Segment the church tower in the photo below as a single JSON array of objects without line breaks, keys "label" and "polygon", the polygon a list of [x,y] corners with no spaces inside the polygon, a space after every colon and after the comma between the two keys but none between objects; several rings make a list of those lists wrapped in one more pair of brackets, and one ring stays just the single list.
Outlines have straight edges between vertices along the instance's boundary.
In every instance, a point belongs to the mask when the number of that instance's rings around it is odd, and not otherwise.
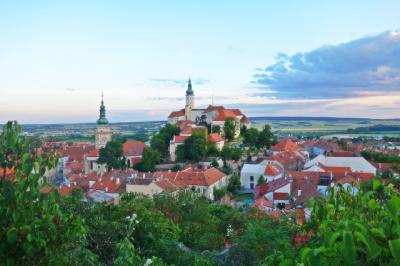
[{"label": "church tower", "polygon": [[107,142],[111,141],[112,135],[111,129],[110,129],[108,121],[106,117],[106,112],[103,99],[103,94],[102,97],[100,109],[100,116],[98,120],[97,121],[97,126],[95,134],[96,144],[96,149],[98,149],[102,148],[106,146]]},{"label": "church tower", "polygon": [[189,77],[188,84],[188,88],[186,91],[186,97],[185,112],[185,116],[186,120],[191,120],[191,112],[194,108],[194,93],[192,89],[191,79]]}]

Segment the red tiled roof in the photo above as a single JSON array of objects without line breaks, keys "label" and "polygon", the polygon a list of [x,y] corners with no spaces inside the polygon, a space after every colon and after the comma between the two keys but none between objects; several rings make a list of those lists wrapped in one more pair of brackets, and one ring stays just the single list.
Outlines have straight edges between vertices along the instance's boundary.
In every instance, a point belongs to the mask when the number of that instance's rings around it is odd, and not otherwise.
[{"label": "red tiled roof", "polygon": [[279,178],[267,183],[266,183],[256,186],[255,197],[257,198],[266,194],[270,192],[272,192],[288,184],[289,184],[289,179],[283,178]]},{"label": "red tiled roof", "polygon": [[389,169],[390,168],[390,164],[388,163],[378,163],[369,161],[372,165],[380,171],[383,172]]},{"label": "red tiled roof", "polygon": [[171,112],[169,116],[168,116],[169,118],[174,117],[184,116],[185,115],[185,111],[186,110],[182,109],[178,111]]},{"label": "red tiled roof", "polygon": [[223,141],[222,136],[221,138],[220,134],[216,133],[212,133],[208,135],[208,142],[215,143],[222,141]]},{"label": "red tiled roof", "polygon": [[124,155],[128,157],[131,156],[142,156],[145,145],[143,142],[139,141],[128,141],[123,144],[123,149]]},{"label": "red tiled roof", "polygon": [[289,194],[287,193],[274,192],[273,195],[273,200],[287,200],[289,196]]},{"label": "red tiled roof", "polygon": [[69,185],[65,185],[61,187],[57,188],[59,194],[63,195],[61,196],[66,196],[70,194],[74,189],[78,189],[79,187],[78,185],[70,184]]},{"label": "red tiled roof", "polygon": [[217,110],[218,114],[213,118],[213,121],[224,121],[228,118],[235,118],[238,116],[242,115],[242,113],[237,109],[219,109]]},{"label": "red tiled roof", "polygon": [[95,149],[93,150],[91,150],[87,155],[87,157],[98,157],[99,155],[99,150]]},{"label": "red tiled roof", "polygon": [[173,192],[179,189],[179,188],[170,181],[167,179],[161,179],[163,180],[156,181],[155,184],[161,188],[164,192],[168,193]]},{"label": "red tiled roof", "polygon": [[286,151],[290,151],[292,152],[301,150],[301,148],[294,142],[290,139],[286,139],[282,140],[277,144],[275,146],[271,147],[271,150],[276,151],[282,151],[280,152]]},{"label": "red tiled roof", "polygon": [[[132,174],[128,171],[123,171],[113,170],[115,171],[108,172],[103,175],[104,176],[98,177],[98,178],[91,188],[91,189],[104,191],[110,193],[117,193],[124,184],[127,177],[131,175]],[[119,184],[118,181],[118,177],[119,179]]]},{"label": "red tiled roof", "polygon": [[282,173],[282,169],[275,165],[271,163],[267,165],[265,170],[264,173],[265,176],[273,176],[273,177],[277,176]]},{"label": "red tiled roof", "polygon": [[353,157],[356,155],[352,152],[346,151],[333,151],[329,153],[328,156],[333,157]]},{"label": "red tiled roof", "polygon": [[174,136],[174,142],[177,143],[184,143],[185,141],[188,137],[189,136]]},{"label": "red tiled roof", "polygon": [[354,184],[358,184],[358,181],[353,177],[349,175],[348,175],[346,176],[345,176],[337,180],[336,183],[342,184],[349,183]]},{"label": "red tiled roof", "polygon": [[337,175],[349,173],[352,171],[350,167],[342,167],[326,166],[320,163],[317,165],[326,172],[330,172],[334,175]]},{"label": "red tiled roof", "polygon": [[252,205],[262,211],[265,211],[267,207],[268,208],[274,208],[274,206],[273,202],[270,201],[264,197],[261,197],[255,201]]},{"label": "red tiled roof", "polygon": [[210,168],[204,171],[194,170],[191,167],[182,171],[174,172],[158,172],[157,175],[163,176],[170,179],[169,180],[173,183],[178,186],[210,186],[218,181],[227,175],[215,168]]}]

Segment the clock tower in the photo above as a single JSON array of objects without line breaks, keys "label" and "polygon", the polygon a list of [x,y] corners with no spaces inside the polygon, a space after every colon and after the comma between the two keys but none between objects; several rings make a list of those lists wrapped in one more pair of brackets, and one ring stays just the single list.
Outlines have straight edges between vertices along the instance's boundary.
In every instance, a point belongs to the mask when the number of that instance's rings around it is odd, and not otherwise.
[{"label": "clock tower", "polygon": [[111,141],[112,135],[111,129],[110,129],[108,121],[106,117],[106,112],[103,99],[103,94],[102,97],[100,109],[100,116],[98,120],[97,121],[97,126],[95,134],[96,144],[96,149],[104,148],[106,146],[107,142]]}]

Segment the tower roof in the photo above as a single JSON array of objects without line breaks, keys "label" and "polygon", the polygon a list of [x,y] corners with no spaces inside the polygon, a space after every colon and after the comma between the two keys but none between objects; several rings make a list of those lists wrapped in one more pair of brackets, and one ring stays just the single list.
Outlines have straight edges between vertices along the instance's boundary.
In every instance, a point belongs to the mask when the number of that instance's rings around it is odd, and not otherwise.
[{"label": "tower roof", "polygon": [[188,89],[186,91],[186,95],[193,95],[194,93],[192,89],[191,79],[189,77],[188,84]]},{"label": "tower roof", "polygon": [[100,115],[98,121],[97,119],[97,124],[100,125],[107,125],[108,123],[108,121],[106,117],[106,111],[103,99],[103,95],[102,93],[102,97],[100,109]]}]

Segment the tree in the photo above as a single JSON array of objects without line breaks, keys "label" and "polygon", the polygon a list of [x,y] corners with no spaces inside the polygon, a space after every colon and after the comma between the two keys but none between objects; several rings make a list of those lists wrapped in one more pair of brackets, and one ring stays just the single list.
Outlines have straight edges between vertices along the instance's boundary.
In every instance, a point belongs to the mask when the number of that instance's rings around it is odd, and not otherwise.
[{"label": "tree", "polygon": [[239,148],[234,147],[230,147],[225,146],[222,150],[221,155],[224,161],[225,160],[234,160],[236,161],[240,159],[242,155],[242,150]]},{"label": "tree", "polygon": [[271,128],[269,125],[265,125],[260,133],[259,132],[257,143],[257,148],[265,148],[270,149],[271,147],[272,146],[276,144],[276,138],[272,132]]},{"label": "tree", "polygon": [[235,171],[230,178],[228,183],[227,190],[232,193],[235,193],[242,188],[241,187],[240,177]]},{"label": "tree", "polygon": [[257,182],[257,185],[261,185],[265,183],[265,179],[263,175],[260,175]]},{"label": "tree", "polygon": [[243,133],[244,140],[243,138],[243,143],[248,146],[253,147],[257,147],[259,142],[259,134],[260,134],[256,128],[251,128],[247,130],[246,130],[244,134]]},{"label": "tree", "polygon": [[22,155],[30,151],[29,143],[27,138],[21,138],[20,136],[22,129],[20,125],[15,121],[8,121],[4,126],[1,134],[0,135],[0,167],[3,173],[2,177],[3,181],[6,177],[7,172],[12,169],[20,167]]},{"label": "tree", "polygon": [[218,125],[212,125],[211,130],[212,133],[216,133],[220,134],[221,132],[221,127]]},{"label": "tree", "polygon": [[226,119],[224,123],[224,131],[225,139],[229,140],[227,141],[231,141],[235,138],[236,126],[236,121],[232,118],[230,117]]},{"label": "tree", "polygon": [[186,160],[185,152],[185,148],[184,145],[178,145],[176,149],[176,158],[178,162],[182,162]]},{"label": "tree", "polygon": [[219,151],[215,143],[207,143],[207,154],[212,156],[216,156],[219,155],[220,152]]},{"label": "tree", "polygon": [[138,170],[145,172],[151,172],[155,171],[155,165],[159,163],[160,163],[160,155],[158,151],[149,147],[145,147],[143,151],[143,155],[141,161],[134,167]]},{"label": "tree", "polygon": [[109,171],[113,169],[122,169],[126,168],[126,159],[124,155],[123,156],[123,151],[122,142],[121,142],[117,140],[112,140],[107,143],[105,147],[100,149],[99,153],[99,157],[97,161],[100,164],[106,164],[108,172]]},{"label": "tree", "polygon": [[164,157],[168,156],[168,150],[170,141],[173,137],[175,135],[179,135],[180,131],[180,128],[175,125],[167,124],[162,128],[161,128],[159,132],[155,135],[153,137],[151,140],[151,147],[156,150]]},{"label": "tree", "polygon": [[4,130],[0,137],[0,158],[13,161],[5,167],[12,166],[15,172],[13,181],[0,179],[0,261],[8,265],[68,265],[95,264],[96,256],[87,249],[87,241],[86,237],[87,229],[80,217],[72,215],[65,215],[60,209],[57,192],[53,190],[47,194],[42,193],[39,183],[46,182],[44,175],[47,169],[55,168],[57,160],[53,155],[35,153],[29,149],[29,143],[26,137],[20,137],[20,126],[15,122],[10,122],[5,125]]},{"label": "tree", "polygon": [[330,188],[327,196],[315,201],[311,204],[312,208],[311,221],[308,226],[313,233],[313,238],[308,245],[300,249],[298,261],[307,265],[336,265],[340,264],[353,265],[398,265],[400,261],[400,235],[399,229],[400,197],[399,192],[393,188],[393,185],[384,186],[380,179],[373,179],[372,184],[372,190],[366,191],[362,188],[356,195],[350,187],[346,189],[342,186]]},{"label": "tree", "polygon": [[184,144],[184,148],[185,154],[186,159],[197,162],[204,158],[207,152],[206,145],[207,145],[205,140],[203,136],[197,135],[193,135],[191,136],[185,140]]}]

